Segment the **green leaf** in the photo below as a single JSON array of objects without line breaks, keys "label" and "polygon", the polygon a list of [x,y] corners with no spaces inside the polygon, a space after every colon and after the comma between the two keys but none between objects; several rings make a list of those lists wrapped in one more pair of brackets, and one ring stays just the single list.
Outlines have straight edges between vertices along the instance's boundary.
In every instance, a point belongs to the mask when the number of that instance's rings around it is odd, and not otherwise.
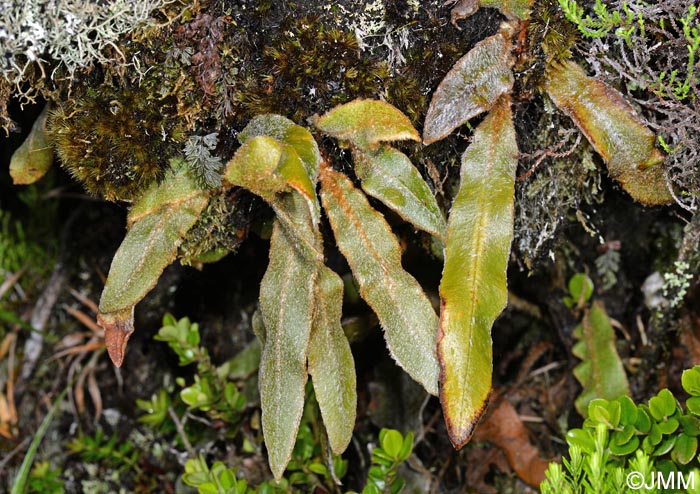
[{"label": "green leaf", "polygon": [[226,166],[224,172],[224,180],[230,184],[246,188],[269,202],[273,201],[276,194],[289,188],[284,178],[280,177],[277,170],[283,151],[284,145],[272,137],[264,136],[257,136],[246,140]]},{"label": "green leaf", "polygon": [[303,161],[311,181],[316,182],[321,156],[316,141],[308,130],[300,126],[283,116],[271,114],[255,116],[248,124],[239,136],[239,141],[243,143],[251,138],[259,136],[268,136],[293,147]]},{"label": "green leaf", "polygon": [[322,131],[336,138],[349,141],[361,149],[376,149],[380,142],[411,139],[410,140],[420,141],[420,137],[408,118],[400,110],[381,100],[358,99],[349,103],[337,106],[314,122],[316,127]]},{"label": "green leaf", "polygon": [[492,365],[491,328],[494,321],[503,309],[507,300],[506,272],[513,230],[514,185],[518,151],[510,112],[510,98],[503,97],[476,130],[473,141],[462,156],[461,183],[449,216],[444,270],[440,288],[442,306],[438,339],[438,354],[441,365],[440,376],[440,396],[450,438],[455,448],[461,448],[470,438],[477,421],[483,412],[491,389]]},{"label": "green leaf", "polygon": [[594,287],[593,283],[587,275],[583,273],[578,273],[571,278],[569,282],[568,287],[571,296],[577,303],[579,299],[583,299],[583,302],[588,302],[592,296]]},{"label": "green leaf", "polygon": [[668,419],[657,423],[658,427],[662,434],[667,435],[672,434],[678,429],[679,425],[679,421],[674,418],[668,418]]},{"label": "green leaf", "polygon": [[388,429],[382,437],[380,442],[382,448],[393,460],[398,460],[400,454],[403,446],[403,437],[399,431],[392,429]]},{"label": "green leaf", "polygon": [[648,412],[645,408],[638,407],[638,413],[637,418],[634,425],[635,425],[636,429],[645,434],[649,432],[652,425],[652,421]]},{"label": "green leaf", "polygon": [[609,445],[610,451],[615,455],[621,456],[625,456],[630,454],[634,452],[640,445],[640,441],[639,437],[635,436],[630,438],[627,442],[623,442],[617,443],[614,434],[613,439]]},{"label": "green leaf", "polygon": [[16,149],[11,158],[10,165],[10,174],[15,185],[20,185],[31,184],[43,177],[50,168],[53,162],[54,153],[51,145],[48,140],[46,130],[46,123],[49,105],[47,104],[39,116],[34,123],[29,134],[19,148]]},{"label": "green leaf", "polygon": [[692,396],[700,396],[700,366],[694,366],[693,368],[685,370],[682,375],[682,385],[685,391]]},{"label": "green leaf", "polygon": [[399,151],[388,146],[382,146],[378,151],[369,151],[355,150],[354,157],[356,174],[361,181],[363,190],[369,195],[379,200],[406,220],[418,228],[432,234],[444,241],[446,233],[446,222],[434,196],[418,171],[404,154]]},{"label": "green leaf", "polygon": [[697,437],[693,437],[682,433],[679,434],[670,457],[678,464],[686,465],[694,458],[698,447],[698,441]]},{"label": "green leaf", "polygon": [[593,438],[590,432],[586,430],[580,429],[572,429],[566,433],[566,439],[570,446],[578,446],[583,450],[591,454],[595,451],[595,446]]},{"label": "green leaf", "polygon": [[304,407],[304,389],[307,379],[306,360],[314,307],[314,292],[317,268],[302,256],[280,223],[276,220],[271,240],[269,265],[261,283],[260,292],[260,310],[265,331],[265,341],[262,352],[259,373],[259,380],[262,414],[262,426],[271,469],[276,479],[280,479],[291,456]]},{"label": "green leaf", "polygon": [[513,61],[510,51],[512,47],[509,39],[501,32],[482,41],[458,61],[447,74],[434,93],[425,120],[423,134],[423,142],[427,145],[442,139],[472,118],[492,108],[496,103],[500,96],[511,92],[514,81],[511,69]]},{"label": "green leaf", "polygon": [[657,421],[663,420],[665,417],[669,417],[675,413],[677,404],[674,395],[667,389],[662,389],[658,394],[649,400],[649,408],[652,415]]},{"label": "green leaf", "polygon": [[322,201],[340,250],[346,258],[359,285],[361,296],[376,313],[385,332],[385,337],[389,350],[400,366],[415,380],[421,384],[432,394],[437,394],[438,364],[435,352],[435,342],[438,320],[430,302],[416,280],[404,270],[401,264],[401,251],[397,241],[383,217],[370,206],[365,196],[341,173],[322,167],[320,175]]},{"label": "green leaf", "polygon": [[624,425],[632,425],[636,423],[638,418],[638,414],[640,413],[635,404],[629,396],[623,396],[617,399],[620,405],[621,415],[620,423]]},{"label": "green leaf", "polygon": [[261,343],[259,339],[254,339],[242,350],[235,356],[227,362],[227,379],[232,380],[243,379],[255,373],[258,369],[261,356]]},{"label": "green leaf", "polygon": [[663,166],[656,166],[663,161],[664,155],[655,147],[656,137],[619,92],[601,81],[586,76],[582,68],[572,62],[566,62],[562,64],[553,64],[548,68],[545,88],[553,102],[567,115],[573,120],[589,141],[606,162],[611,176],[620,182],[623,188],[636,200],[647,205],[667,204],[674,201],[665,182]]},{"label": "green leaf", "polygon": [[683,432],[688,435],[693,436],[700,436],[700,420],[692,415],[683,415],[678,418],[680,423],[683,428]]},{"label": "green leaf", "polygon": [[666,454],[673,449],[678,438],[678,436],[669,436],[661,441],[653,452],[652,456],[661,456]]},{"label": "green leaf", "polygon": [[612,400],[624,395],[629,395],[629,388],[625,372],[615,346],[615,334],[607,315],[600,303],[594,302],[590,310],[585,312],[582,324],[582,337],[581,342],[585,344],[585,353],[579,352],[578,355],[584,355],[585,360],[574,369],[574,374],[581,383],[583,390],[575,402],[575,406],[581,415],[585,417],[589,403],[596,398]]},{"label": "green leaf", "polygon": [[316,306],[312,326],[308,358],[308,369],[311,376],[316,396],[332,450],[336,454],[341,454],[350,442],[355,423],[357,402],[356,379],[354,362],[348,341],[340,323],[342,313],[343,283],[339,276],[324,265],[319,271],[316,286]]},{"label": "green leaf", "polygon": [[178,247],[187,231],[193,226],[208,203],[207,193],[201,190],[187,174],[184,167],[171,172],[160,184],[153,184],[133,206],[128,217],[128,232],[113,259],[100,302],[98,320],[106,332],[106,343],[110,357],[117,367],[121,365],[127,340],[133,330],[133,308],[155,285],[164,269],[175,259]]},{"label": "green leaf", "polygon": [[686,406],[689,412],[694,413],[692,414],[696,415],[700,416],[700,397],[690,397],[686,402]]}]

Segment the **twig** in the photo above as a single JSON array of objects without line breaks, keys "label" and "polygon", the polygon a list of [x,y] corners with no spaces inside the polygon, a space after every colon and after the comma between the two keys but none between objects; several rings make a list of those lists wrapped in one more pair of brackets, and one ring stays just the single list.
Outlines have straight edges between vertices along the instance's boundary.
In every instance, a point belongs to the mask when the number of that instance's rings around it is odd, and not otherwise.
[{"label": "twig", "polygon": [[10,290],[26,271],[29,265],[25,265],[18,271],[4,281],[0,286],[0,300],[4,297],[5,293]]},{"label": "twig", "polygon": [[196,454],[184,430],[183,423],[177,415],[175,411],[172,406],[168,407],[168,412],[170,416],[173,421],[177,431],[180,435],[183,441],[183,443],[190,457],[195,457]]},{"label": "twig", "polygon": [[559,149],[566,143],[571,132],[567,132],[567,134],[562,141],[551,149],[545,149],[537,152],[532,155],[522,155],[522,157],[533,157],[538,156],[535,162],[526,173],[517,177],[516,181],[520,182],[530,177],[539,166],[547,157],[562,158],[571,154],[579,144],[581,139],[581,133],[578,133],[576,140],[572,147],[568,150],[563,152],[555,152]]},{"label": "twig", "polygon": [[17,453],[24,450],[24,449],[33,438],[30,436],[26,436],[13,450],[0,460],[0,472],[3,472],[6,466]]}]

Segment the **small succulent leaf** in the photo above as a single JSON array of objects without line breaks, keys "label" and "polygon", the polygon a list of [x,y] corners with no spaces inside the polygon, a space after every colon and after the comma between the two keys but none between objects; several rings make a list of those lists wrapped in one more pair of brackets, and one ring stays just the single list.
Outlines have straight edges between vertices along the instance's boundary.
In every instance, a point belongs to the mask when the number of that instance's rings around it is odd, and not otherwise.
[{"label": "small succulent leaf", "polygon": [[440,286],[441,312],[437,346],[440,365],[440,397],[451,442],[458,449],[468,442],[478,420],[484,411],[491,389],[492,367],[491,326],[505,306],[507,299],[506,272],[513,230],[515,172],[518,152],[508,96],[504,96],[475,131],[473,141],[462,157],[460,188],[449,215],[444,269]]},{"label": "small succulent leaf", "polygon": [[268,114],[255,116],[239,135],[239,141],[244,144],[248,139],[259,136],[269,136],[293,147],[303,161],[311,180],[315,182],[317,178],[319,165],[321,157],[317,143],[309,131],[303,127],[296,124],[287,118],[280,115]]},{"label": "small succulent leaf", "polygon": [[321,166],[321,198],[340,250],[347,260],[360,287],[360,294],[377,315],[384,330],[386,342],[392,356],[405,371],[431,394],[437,394],[438,363],[435,353],[435,342],[438,319],[427,297],[418,283],[401,265],[401,251],[397,241],[385,219],[370,206],[365,196],[342,174]]},{"label": "small succulent leaf", "polygon": [[613,440],[609,445],[610,451],[615,455],[622,456],[626,456],[632,453],[639,447],[640,443],[639,437],[634,436],[629,441],[622,443],[617,443]]},{"label": "small succulent leaf", "polygon": [[499,33],[480,42],[456,63],[443,79],[433,95],[425,120],[423,134],[423,142],[427,145],[442,139],[472,118],[493,107],[501,95],[510,93],[513,87],[514,79],[511,69],[513,60],[510,54],[511,43],[504,33]]},{"label": "small succulent leaf", "polygon": [[304,407],[304,389],[307,378],[306,361],[314,307],[314,291],[317,269],[298,250],[280,223],[276,220],[271,240],[269,265],[261,283],[259,304],[265,331],[265,342],[262,350],[259,373],[259,383],[262,413],[262,426],[271,469],[276,479],[280,479],[291,456]]},{"label": "small succulent leaf", "polygon": [[685,391],[692,396],[700,396],[700,366],[694,366],[693,368],[684,370],[682,377],[682,386]]},{"label": "small succulent leaf", "polygon": [[698,441],[697,437],[693,437],[683,433],[680,433],[671,454],[672,460],[676,463],[683,465],[687,465],[695,457],[698,447]]},{"label": "small succulent leaf", "polygon": [[[175,259],[178,247],[187,231],[193,226],[208,203],[208,194],[200,190],[182,167],[166,177],[162,183],[151,186],[133,207],[128,216],[128,232],[113,259],[110,270],[100,301],[99,311],[103,326],[108,333],[114,328],[115,334],[133,331],[133,320],[129,331],[125,329],[128,325],[125,318],[116,314],[127,314],[153,288],[164,269]],[[124,355],[118,352],[110,355],[115,363],[120,365]],[[115,349],[125,347],[128,334],[125,339],[119,339],[119,344]]]},{"label": "small succulent leaf", "polygon": [[635,404],[629,396],[622,396],[617,400],[620,404],[621,414],[621,423],[624,425],[632,425],[636,423],[638,418],[639,410]]},{"label": "small succulent leaf", "polygon": [[277,193],[287,190],[288,186],[284,178],[276,172],[284,149],[284,145],[272,137],[266,136],[255,136],[246,140],[226,166],[224,172],[224,179],[228,184],[243,187],[258,195],[270,203]]},{"label": "small succulent leaf", "polygon": [[571,61],[552,65],[548,68],[545,88],[553,102],[567,115],[572,119],[607,164],[609,172],[635,200],[647,205],[658,205],[672,202],[673,198],[666,185],[663,167],[658,166],[664,159],[664,154],[655,147],[656,137],[621,94],[603,82],[587,76],[581,67]]},{"label": "small succulent leaf", "polygon": [[322,131],[336,138],[349,141],[361,149],[376,149],[380,142],[411,139],[410,140],[420,141],[420,137],[408,118],[399,110],[388,103],[378,100],[358,99],[349,103],[337,106],[315,121],[315,126]]},{"label": "small succulent leaf", "polygon": [[15,185],[22,185],[31,184],[39,180],[50,168],[53,163],[54,154],[53,149],[47,137],[46,128],[46,122],[48,114],[49,105],[47,104],[34,123],[29,134],[19,148],[16,149],[11,158],[10,165],[10,174]]},{"label": "small succulent leaf", "polygon": [[319,270],[316,288],[316,305],[312,325],[308,359],[308,370],[311,377],[332,451],[339,455],[345,450],[351,439],[355,423],[357,400],[355,367],[351,350],[340,323],[342,313],[343,283],[339,276],[327,267],[323,266]]},{"label": "small succulent leaf", "polygon": [[590,432],[586,430],[582,429],[572,429],[566,433],[566,439],[569,444],[570,445],[579,447],[585,451],[591,453],[595,450],[595,445],[594,440]]},{"label": "small succulent leaf", "polygon": [[383,203],[413,225],[435,236],[444,241],[446,233],[446,222],[434,196],[428,186],[407,156],[399,151],[388,146],[383,146],[375,151],[354,150],[355,170],[365,192]]},{"label": "small succulent leaf", "polygon": [[585,417],[590,401],[596,398],[612,400],[624,395],[629,395],[629,387],[623,366],[615,346],[615,334],[608,317],[600,303],[594,302],[590,310],[585,312],[582,324],[582,342],[586,344],[585,360],[574,369],[574,374],[583,386],[583,390],[575,402],[575,406],[581,415]]}]

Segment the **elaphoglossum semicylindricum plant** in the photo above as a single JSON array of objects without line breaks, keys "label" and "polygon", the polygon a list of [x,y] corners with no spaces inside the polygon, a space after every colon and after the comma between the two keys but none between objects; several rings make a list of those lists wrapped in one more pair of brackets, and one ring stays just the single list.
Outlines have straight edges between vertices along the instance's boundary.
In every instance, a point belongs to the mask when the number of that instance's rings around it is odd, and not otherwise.
[{"label": "elaphoglossum semicylindricum plant", "polygon": [[[190,264],[214,261],[223,255],[219,247],[184,253],[190,235],[230,192],[246,189],[266,202],[274,213],[268,266],[259,288],[259,307],[252,323],[261,343],[259,378],[263,433],[273,474],[280,479],[291,457],[303,413],[307,382],[311,380],[332,451],[338,455],[347,448],[353,433],[357,403],[356,365],[341,323],[344,283],[326,263],[326,247],[332,240],[321,233],[325,216],[335,245],[346,260],[362,298],[377,315],[389,353],[400,367],[429,393],[440,397],[451,442],[458,449],[468,442],[487,405],[491,390],[492,360],[491,328],[507,301],[506,273],[513,236],[516,171],[520,157],[512,107],[526,81],[571,119],[607,165],[609,172],[635,200],[650,206],[672,201],[653,134],[616,89],[588,76],[571,59],[571,41],[542,17],[554,4],[534,6],[527,0],[459,2],[455,21],[483,7],[498,7],[508,20],[497,33],[481,41],[455,63],[435,91],[420,134],[403,111],[384,101],[359,98],[313,117],[312,131],[281,115],[265,112],[253,117],[237,136],[209,133],[184,137],[198,102],[169,97],[175,90],[164,86],[163,106],[177,109],[177,115],[156,112],[154,102],[108,88],[87,93],[39,118],[13,168],[14,175],[35,181],[48,166],[47,141],[56,147],[61,160],[72,162],[72,174],[90,190],[112,200],[131,200],[126,236],[114,257],[100,301],[98,320],[105,329],[107,352],[118,367],[123,363],[127,342],[134,329],[134,308],[155,285],[163,272],[177,257]],[[397,140],[431,145],[482,114],[459,165],[459,183],[447,217],[427,183]],[[418,280],[402,266],[402,246],[382,211],[388,211],[429,236],[444,258],[438,312]],[[331,140],[353,157],[349,174],[319,150],[320,138]],[[206,74],[197,73],[197,81],[209,90],[207,74],[222,70],[220,61],[210,53]],[[94,128],[77,139],[70,120],[78,116]],[[533,63],[522,41],[536,43],[544,58]],[[176,46],[168,53],[167,64],[192,55]],[[222,140],[230,151],[228,163],[212,154]],[[180,145],[179,152],[166,154],[166,143]],[[97,165],[94,154],[113,153]],[[345,43],[339,33],[329,33],[338,45]],[[268,50],[270,58],[282,58],[280,51]],[[148,124],[133,121],[132,115],[142,115]],[[218,23],[207,34],[216,40]],[[119,161],[128,161],[131,167],[121,168]]]}]

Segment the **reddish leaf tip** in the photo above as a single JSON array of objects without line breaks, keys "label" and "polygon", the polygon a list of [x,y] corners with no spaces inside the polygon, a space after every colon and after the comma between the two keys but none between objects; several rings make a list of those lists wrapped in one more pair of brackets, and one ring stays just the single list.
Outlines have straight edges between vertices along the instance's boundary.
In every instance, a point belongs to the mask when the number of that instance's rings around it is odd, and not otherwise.
[{"label": "reddish leaf tip", "polygon": [[[463,447],[470,441],[481,418],[484,414],[488,406],[491,393],[486,398],[481,407],[477,410],[472,419],[468,424],[454,422],[449,414],[445,412],[444,405],[443,408],[443,413],[445,413],[445,421],[450,442],[456,450],[460,450]],[[441,402],[443,402],[442,389],[441,390]]]},{"label": "reddish leaf tip", "polygon": [[105,329],[105,345],[111,360],[116,367],[121,367],[124,359],[127,343],[129,338],[134,331],[133,316],[133,307],[116,313],[98,314],[97,319],[98,324]]}]

